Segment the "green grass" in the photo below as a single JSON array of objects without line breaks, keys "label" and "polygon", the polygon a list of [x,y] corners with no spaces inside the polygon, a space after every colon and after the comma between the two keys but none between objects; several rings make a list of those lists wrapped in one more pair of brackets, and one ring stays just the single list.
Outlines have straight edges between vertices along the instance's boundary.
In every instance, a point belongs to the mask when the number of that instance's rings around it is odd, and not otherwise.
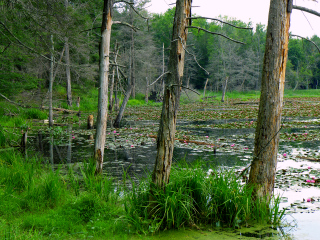
[{"label": "green grass", "polygon": [[209,174],[199,165],[191,166],[184,163],[173,168],[170,182],[167,186],[165,192],[153,189],[152,196],[150,203],[150,179],[135,182],[131,181],[131,187],[124,183],[123,187],[114,184],[113,180],[106,176],[94,176],[95,163],[91,161],[82,163],[80,169],[68,168],[64,166],[60,169],[53,170],[51,166],[43,163],[42,159],[35,157],[28,159],[23,158],[20,154],[13,151],[0,152],[0,239],[18,239],[23,238],[38,239],[51,238],[74,239],[126,239],[131,237],[133,233],[142,233],[147,234],[166,229],[179,229],[183,227],[202,226],[206,225],[235,227],[258,222],[279,224],[283,212],[279,210],[279,199],[273,202],[270,208],[263,202],[252,202],[251,197],[251,190],[242,185],[232,171],[214,171]]},{"label": "green grass", "polygon": [[[132,190],[128,195],[125,203],[126,217],[139,233],[153,232],[165,229],[176,229],[196,225],[211,225],[219,227],[238,227],[256,223],[273,224],[279,224],[283,216],[284,212],[279,210],[279,197],[272,204],[260,200],[252,201],[252,189],[242,184],[238,179],[236,174],[231,170],[216,171],[214,170],[209,174],[199,165],[191,167],[185,164],[173,168],[170,178],[170,182],[166,187],[165,191],[154,188],[150,189],[151,184],[149,180],[142,181],[138,186],[132,182]],[[150,201],[150,192],[153,193]]]}]

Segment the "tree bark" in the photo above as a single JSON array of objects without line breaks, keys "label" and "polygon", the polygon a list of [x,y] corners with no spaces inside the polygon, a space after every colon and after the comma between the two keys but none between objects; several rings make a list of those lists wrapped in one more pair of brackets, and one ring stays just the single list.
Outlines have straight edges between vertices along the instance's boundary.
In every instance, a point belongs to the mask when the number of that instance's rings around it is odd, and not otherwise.
[{"label": "tree bark", "polygon": [[[70,61],[69,48],[68,37],[65,37],[65,54],[66,72],[66,82],[67,98],[67,102],[68,106],[72,107],[72,100],[71,83],[70,65]],[[64,3],[66,10],[69,4],[68,0],[65,0]]]},{"label": "tree bark", "polygon": [[149,93],[149,81],[147,76],[146,79],[146,83],[145,98],[145,103],[148,103],[148,99],[149,95],[148,97]]},{"label": "tree bark", "polygon": [[225,82],[223,86],[222,93],[222,97],[221,102],[224,102],[226,90],[227,89],[227,85],[229,77],[226,77]]},{"label": "tree bark", "polygon": [[185,52],[186,43],[188,31],[186,28],[191,20],[186,19],[191,16],[191,6],[192,0],[176,0],[176,9],[174,21],[170,55],[168,68],[169,72],[166,77],[165,82],[165,87],[163,103],[159,129],[157,140],[157,152],[155,164],[152,176],[152,181],[156,188],[164,188],[169,181],[174,145],[176,127],[176,123],[178,110],[183,76]]},{"label": "tree bark", "polygon": [[69,38],[65,37],[65,54],[66,72],[66,82],[67,88],[66,86],[67,94],[67,102],[68,106],[72,106],[72,100],[71,83],[70,65],[69,47],[68,39]]},{"label": "tree bark", "polygon": [[108,82],[109,64],[110,48],[110,44],[112,21],[112,16],[113,0],[104,0],[104,4],[102,21],[101,34],[101,40],[99,52],[100,57],[99,64],[99,94],[98,105],[97,128],[95,138],[95,144],[94,157],[96,160],[96,174],[102,173],[103,161],[105,144],[106,134],[107,121],[108,107]]},{"label": "tree bark", "polygon": [[207,85],[209,78],[207,78],[204,88],[204,91],[203,98],[205,98],[205,94]]},{"label": "tree bark", "polygon": [[[132,87],[131,94],[133,99],[135,99],[135,67],[134,60],[135,62],[134,51],[134,30],[135,29],[131,28],[131,74],[131,83]],[[131,23],[132,27],[134,23],[133,14],[133,10],[134,9],[130,8],[130,15]],[[130,0],[132,1],[130,2],[134,4],[134,0]]]},{"label": "tree bark", "polygon": [[132,92],[133,88],[132,84],[130,84],[130,79],[128,82],[127,90],[122,103],[118,114],[114,122],[114,127],[116,128],[120,128],[120,123],[122,118],[127,104]]},{"label": "tree bark", "polygon": [[260,103],[258,117],[256,132],[254,153],[249,176],[249,185],[254,186],[254,197],[270,199],[273,192],[277,162],[277,158],[279,139],[279,134],[281,122],[281,117],[285,77],[285,72],[287,59],[290,21],[290,14],[288,11],[288,0],[271,0],[270,5],[266,42],[262,76]]},{"label": "tree bark", "polygon": [[53,80],[53,76],[54,58],[54,48],[53,35],[50,36],[51,44],[50,61],[50,66],[49,83],[49,126],[52,127],[53,125],[53,114],[52,97]]},{"label": "tree bark", "polygon": [[[113,66],[112,73],[112,80],[110,85],[110,89],[109,93],[110,91],[109,102],[109,109],[111,115],[112,112],[114,103],[113,96],[114,88],[115,80],[114,82],[115,74],[115,68],[117,68],[117,66]],[[114,52],[115,52],[114,63],[117,64],[117,56],[119,51],[117,41],[115,45]]]}]

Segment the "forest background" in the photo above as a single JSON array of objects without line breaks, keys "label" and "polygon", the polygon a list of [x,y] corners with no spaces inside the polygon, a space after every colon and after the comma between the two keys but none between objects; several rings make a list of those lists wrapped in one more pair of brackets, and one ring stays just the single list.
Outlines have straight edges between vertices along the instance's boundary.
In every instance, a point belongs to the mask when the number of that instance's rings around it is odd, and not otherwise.
[{"label": "forest background", "polygon": [[[88,89],[97,89],[98,81],[100,28],[101,24],[103,1],[99,0],[90,1],[76,0],[72,1],[58,0],[51,1],[41,0],[0,1],[0,85],[1,93],[9,97],[25,90],[31,91],[34,98],[45,99],[46,90],[49,84],[50,60],[50,54],[52,50],[51,37],[53,35],[55,64],[54,71],[54,90],[66,94],[67,82],[67,75],[66,66],[70,66],[72,90],[88,93]],[[188,39],[187,54],[185,65],[184,84],[195,89],[203,89],[208,78],[207,89],[220,92],[228,76],[228,91],[237,91],[260,90],[260,78],[265,45],[266,26],[261,24],[253,26],[251,22],[246,22],[220,15],[219,19],[240,27],[254,27],[252,31],[234,28],[221,22],[202,19],[193,19],[193,25],[200,27],[209,31],[222,34],[246,44],[238,44],[217,35],[207,34],[196,29],[190,29]],[[132,97],[139,93],[145,93],[147,85],[153,82],[165,71],[169,55],[174,9],[170,9],[163,14],[153,14],[144,9],[149,0],[134,1],[134,5],[141,15],[149,19],[142,18],[137,14],[130,14],[130,7],[126,4],[120,2],[115,5],[113,20],[129,23],[135,27],[136,31],[122,24],[114,24],[111,39],[111,49],[119,48],[117,63],[122,68],[115,90],[124,93],[128,82],[133,78],[134,86]],[[303,39],[290,37],[289,50],[286,78],[286,89],[317,89],[320,76],[320,57],[317,49],[309,42]],[[162,90],[162,82],[158,81],[150,87],[160,97]],[[320,40],[319,36],[313,36],[310,40],[320,46]],[[69,61],[66,57],[66,42],[69,48]],[[112,50],[110,58],[114,59],[116,50]],[[134,51],[129,50],[134,46]]]}]

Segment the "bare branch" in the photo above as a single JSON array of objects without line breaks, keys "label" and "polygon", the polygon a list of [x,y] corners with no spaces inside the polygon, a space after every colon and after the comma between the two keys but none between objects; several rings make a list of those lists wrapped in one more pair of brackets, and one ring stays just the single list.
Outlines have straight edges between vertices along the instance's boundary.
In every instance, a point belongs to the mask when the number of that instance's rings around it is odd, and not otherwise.
[{"label": "bare branch", "polygon": [[191,20],[196,19],[207,19],[221,22],[222,23],[226,24],[239,29],[244,29],[251,30],[254,28],[250,27],[252,28],[243,27],[239,27],[227,22],[221,20],[216,18],[199,17],[198,17],[190,17],[186,19],[193,19]]},{"label": "bare branch", "polygon": [[4,49],[0,54],[2,54],[8,49],[12,42],[10,42]]},{"label": "bare branch", "polygon": [[318,49],[318,50],[320,54],[320,48],[316,45],[317,44],[312,41],[308,39],[298,35],[291,34],[291,36],[297,37],[301,38],[310,42]]},{"label": "bare branch", "polygon": [[135,8],[133,5],[135,4],[133,2],[129,2],[124,0],[120,0],[122,1],[118,1],[114,3],[118,3],[122,2],[128,4],[137,14],[138,15],[142,18],[146,20],[150,20],[148,19],[150,18],[142,16]]},{"label": "bare branch", "polygon": [[202,28],[193,26],[188,26],[185,28],[193,28],[198,29],[198,31],[202,30],[203,31],[214,35],[218,35],[223,37],[236,43],[242,44],[245,45],[245,43],[238,41],[228,37],[225,35],[218,33],[212,32]]},{"label": "bare branch", "polygon": [[92,27],[92,28],[80,31],[79,33],[90,31],[94,30],[95,29],[99,29],[102,27],[100,26],[96,27]]},{"label": "bare branch", "polygon": [[206,72],[208,76],[210,74],[207,70],[200,65],[196,58],[196,56],[188,51],[187,50],[184,46],[182,40],[180,36],[179,36],[182,46],[186,52],[192,56],[193,56],[194,59],[198,66]]},{"label": "bare branch", "polygon": [[295,9],[310,13],[311,14],[315,15],[319,17],[320,17],[320,13],[311,9],[306,8],[304,7],[293,5],[293,9]]},{"label": "bare branch", "polygon": [[166,74],[171,73],[168,71],[162,74],[152,83],[147,86],[150,86],[154,84],[160,79],[163,77],[161,76],[164,76]]},{"label": "bare branch", "polygon": [[15,102],[7,98],[7,97],[0,93],[0,96],[9,102],[15,105],[25,108],[32,108],[30,106],[26,106]]},{"label": "bare branch", "polygon": [[[26,48],[32,52],[39,55],[40,56],[45,59],[51,61],[51,59],[35,50],[29,47],[20,41],[7,27],[1,20],[0,23],[11,36],[22,46]],[[64,66],[66,66],[68,65],[63,63],[59,62],[61,63],[56,63]],[[68,66],[73,66],[71,65],[70,65]]]},{"label": "bare branch", "polygon": [[114,66],[126,68],[126,66],[117,64],[118,63],[110,63],[111,66]]},{"label": "bare branch", "polygon": [[129,23],[117,21],[113,21],[113,24],[119,24],[127,26],[134,30],[136,32],[137,30],[141,30],[139,28],[129,24]]},{"label": "bare branch", "polygon": [[177,86],[191,91],[199,95],[200,95],[200,93],[193,89],[186,87],[176,84],[173,84],[169,86]]}]

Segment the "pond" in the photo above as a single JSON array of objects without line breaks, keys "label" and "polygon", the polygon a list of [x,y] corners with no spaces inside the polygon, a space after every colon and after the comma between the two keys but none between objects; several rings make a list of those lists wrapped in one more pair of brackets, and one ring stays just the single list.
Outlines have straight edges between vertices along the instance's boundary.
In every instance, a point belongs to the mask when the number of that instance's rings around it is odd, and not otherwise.
[{"label": "pond", "polygon": [[[231,233],[225,233],[225,239],[236,237],[271,238],[308,239],[317,239],[320,222],[320,161],[319,119],[314,119],[306,118],[286,118],[281,130],[276,181],[275,186],[275,193],[282,195],[281,208],[287,208],[286,220],[289,226],[277,230],[263,227],[254,230],[244,229]],[[251,164],[255,129],[255,119],[227,119],[215,121],[178,121],[173,161],[176,162],[182,159],[191,162],[201,159],[206,162],[209,168],[234,168],[239,171]],[[145,177],[153,170],[156,151],[155,137],[158,129],[157,123],[152,121],[127,121],[126,126],[120,129],[107,129],[107,137],[104,164],[104,172],[120,180],[124,170],[134,179]],[[54,155],[51,161],[56,166],[66,163],[80,163],[85,159],[92,156],[93,150],[93,138],[94,130],[76,129],[69,127],[63,129],[54,142]],[[172,232],[170,238],[175,239],[187,236],[198,239],[213,239],[213,233],[222,232],[214,230],[203,233],[195,232],[186,234],[182,231]],[[44,141],[41,147],[39,145],[38,136],[33,136],[33,140],[45,157],[49,158],[49,142]],[[169,233],[165,233],[158,238],[164,238]]]}]

